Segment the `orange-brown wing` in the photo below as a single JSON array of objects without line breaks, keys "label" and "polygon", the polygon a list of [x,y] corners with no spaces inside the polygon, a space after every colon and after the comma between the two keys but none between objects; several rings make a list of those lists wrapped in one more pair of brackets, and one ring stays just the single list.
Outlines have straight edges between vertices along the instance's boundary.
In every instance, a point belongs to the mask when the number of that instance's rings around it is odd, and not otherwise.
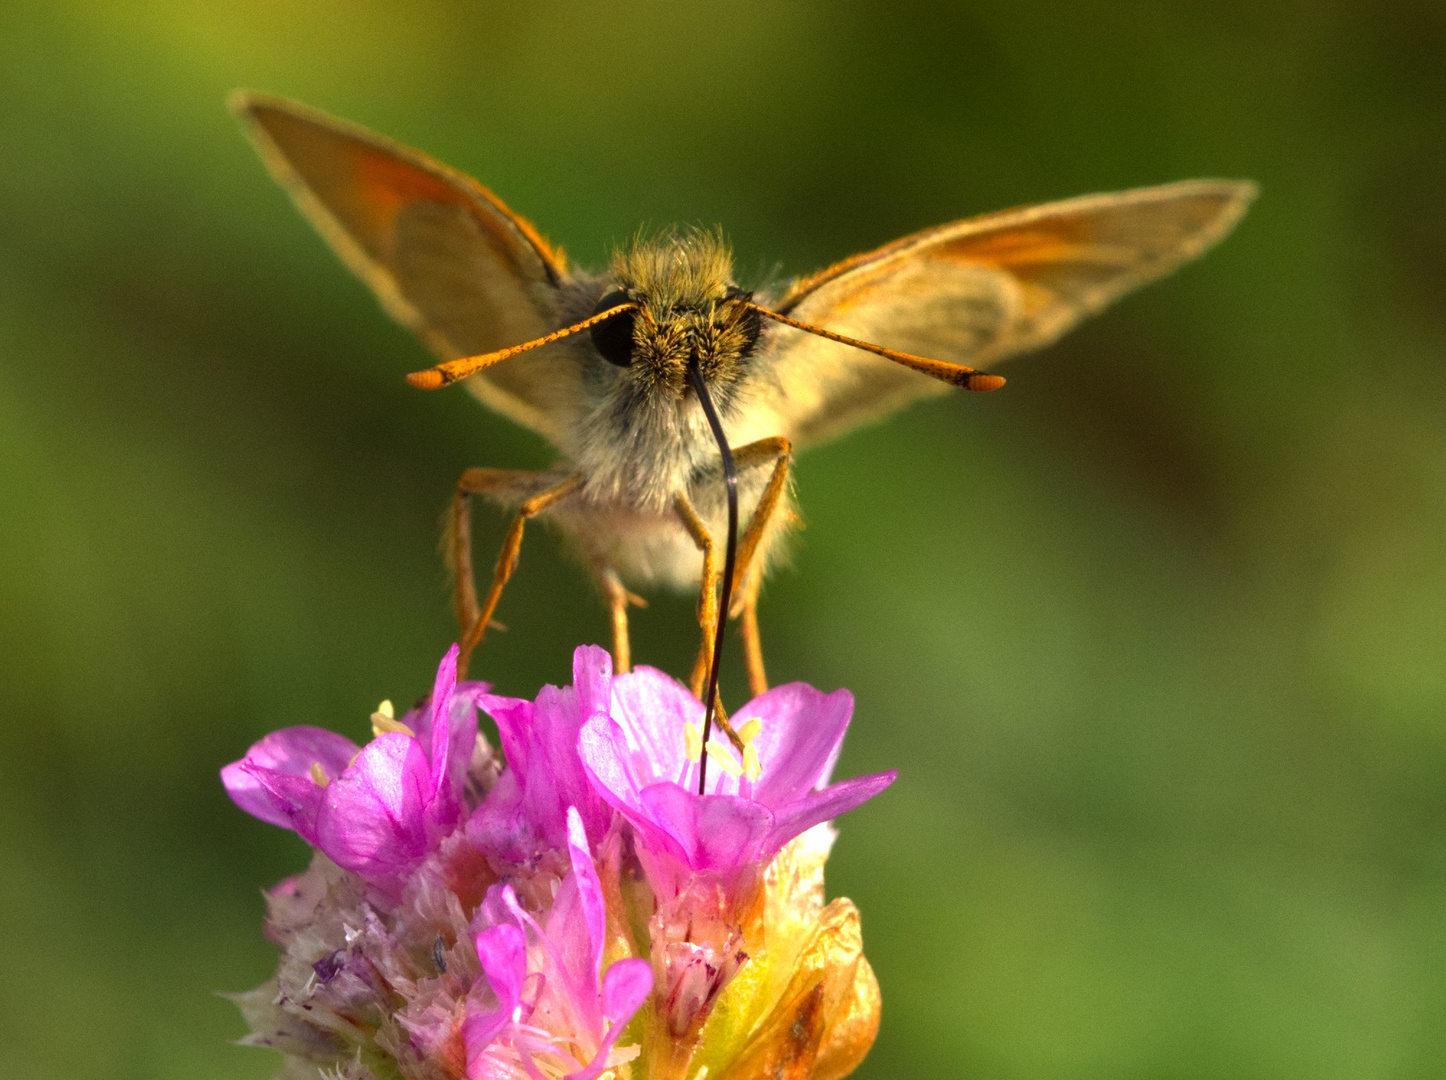
[{"label": "orange-brown wing", "polygon": [[[387,312],[418,334],[442,360],[474,355],[532,339],[555,329],[555,294],[568,275],[562,254],[549,246],[533,227],[477,182],[411,149],[292,101],[240,91],[231,101],[268,168],[346,264],[374,290]],[[558,413],[567,397],[568,369],[544,351],[502,363],[470,378],[466,384],[484,403],[517,422],[555,439]]]},{"label": "orange-brown wing", "polygon": [[[1164,275],[1208,249],[1233,227],[1256,194],[1252,183],[1197,180],[1001,212],[929,229],[843,262],[793,284],[776,307],[793,318],[894,349],[978,368],[1050,343],[1083,318],[1097,312],[1128,291]],[[772,385],[765,396],[776,430],[801,443],[817,442],[884,415],[918,398],[948,391],[947,385],[882,358],[785,327],[771,328]]]}]

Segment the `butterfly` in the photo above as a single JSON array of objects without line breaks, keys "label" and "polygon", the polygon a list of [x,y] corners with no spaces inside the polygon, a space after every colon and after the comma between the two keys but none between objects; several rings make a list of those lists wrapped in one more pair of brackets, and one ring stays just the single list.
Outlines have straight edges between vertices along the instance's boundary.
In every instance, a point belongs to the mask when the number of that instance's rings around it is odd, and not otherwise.
[{"label": "butterfly", "polygon": [[[577,269],[536,228],[476,181],[414,150],[299,104],[242,91],[232,103],[268,168],[345,263],[374,291],[386,311],[417,334],[441,361],[407,377],[414,386],[433,390],[459,381],[488,408],[550,440],[560,458],[542,472],[471,467],[459,479],[449,510],[447,543],[462,639],[461,667],[483,639],[517,560],[527,521],[550,518],[593,574],[610,611],[616,668],[629,669],[628,607],[642,604],[634,588],[699,589],[700,646],[690,681],[712,712],[723,629],[730,616],[739,619],[749,682],[755,695],[768,688],[757,618],[759,588],[794,515],[789,473],[793,453],[952,387],[987,392],[1004,382],[983,368],[1049,344],[1087,315],[1203,253],[1232,229],[1256,194],[1248,181],[1193,180],[998,212],[926,229],[779,287],[750,293],[735,281],[730,249],[718,230],[672,230],[621,247],[601,273]],[[478,597],[472,561],[471,501],[481,495],[515,512],[485,597]]]}]

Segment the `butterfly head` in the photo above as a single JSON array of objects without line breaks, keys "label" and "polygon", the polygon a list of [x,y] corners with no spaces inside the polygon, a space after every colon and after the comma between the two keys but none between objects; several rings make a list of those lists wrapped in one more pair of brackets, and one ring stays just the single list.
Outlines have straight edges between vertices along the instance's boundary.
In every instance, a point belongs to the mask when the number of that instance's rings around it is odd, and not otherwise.
[{"label": "butterfly head", "polygon": [[621,308],[616,314],[591,326],[592,344],[605,362],[628,370],[640,389],[647,394],[680,398],[689,392],[688,367],[694,362],[707,384],[725,388],[741,375],[761,333],[761,320],[749,294],[738,288],[732,278],[732,254],[719,232],[698,230],[638,240],[615,257],[608,276],[609,284],[595,307],[594,315]]}]

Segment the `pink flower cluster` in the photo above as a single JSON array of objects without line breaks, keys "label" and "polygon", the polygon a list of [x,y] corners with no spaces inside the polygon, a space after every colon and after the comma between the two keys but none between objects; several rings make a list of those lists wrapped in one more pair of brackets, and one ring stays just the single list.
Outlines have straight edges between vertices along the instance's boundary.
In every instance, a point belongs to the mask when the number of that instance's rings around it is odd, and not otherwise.
[{"label": "pink flower cluster", "polygon": [[[544,688],[535,701],[494,696],[483,683],[456,682],[456,648],[442,661],[430,699],[397,720],[385,704],[373,717],[375,738],[363,747],[319,728],[295,727],[268,735],[221,774],[231,798],[254,816],[297,832],[316,850],[312,866],[268,893],[268,933],[284,951],[276,979],[238,1000],[253,1030],[247,1041],[284,1051],[287,1077],[550,1080],[708,1075],[715,1078],[779,1073],[830,1080],[851,1070],[867,1049],[877,1025],[878,991],[861,951],[856,912],[847,901],[822,902],[822,867],[833,835],[825,823],[885,789],[893,772],[829,783],[853,707],[847,691],[825,694],[800,683],[775,688],[739,709],[733,721],[742,745],[700,738],[703,706],[679,683],[652,668],[614,677],[606,651],[586,646],[575,652],[573,686]],[[479,708],[498,725],[502,760],[478,733]],[[697,793],[703,755],[710,759],[705,793]]]}]

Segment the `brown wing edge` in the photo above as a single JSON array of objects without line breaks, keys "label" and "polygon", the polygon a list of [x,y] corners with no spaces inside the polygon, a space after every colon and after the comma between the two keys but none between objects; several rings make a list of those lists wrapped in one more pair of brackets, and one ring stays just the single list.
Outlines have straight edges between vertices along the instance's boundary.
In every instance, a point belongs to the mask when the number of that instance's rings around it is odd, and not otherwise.
[{"label": "brown wing edge", "polygon": [[778,301],[776,311],[787,314],[814,291],[847,272],[906,253],[912,249],[947,240],[957,241],[999,230],[1018,228],[1046,218],[1088,210],[1095,206],[1120,205],[1120,199],[1133,203],[1192,195],[1218,195],[1222,206],[1210,223],[1195,232],[1190,241],[1177,248],[1174,257],[1133,277],[1121,292],[1147,282],[1196,257],[1213,246],[1232,230],[1260,192],[1257,184],[1247,180],[1195,179],[1113,193],[1096,193],[1048,203],[1011,208],[924,229],[867,252],[856,254],[795,281]]},{"label": "brown wing edge", "polygon": [[365,249],[314,192],[265,125],[261,115],[269,111],[316,126],[409,165],[445,184],[463,201],[485,214],[490,212],[510,225],[535,255],[551,284],[559,285],[569,273],[563,252],[549,243],[530,221],[510,209],[500,198],[476,180],[415,149],[317,109],[276,95],[239,88],[228,96],[228,104],[259,153],[267,169],[348,266],[381,297],[389,312],[414,329],[422,330],[420,316],[398,290],[377,258]]},{"label": "brown wing edge", "polygon": [[[446,361],[463,354],[404,293],[384,245],[376,235],[367,237],[367,222],[348,223],[342,213],[330,206],[264,123],[266,112],[311,128],[355,151],[399,164],[435,187],[434,197],[470,212],[488,232],[508,242],[522,272],[554,288],[568,280],[568,268],[562,251],[549,244],[529,221],[509,209],[497,196],[474,180],[423,153],[324,112],[275,95],[240,88],[229,96],[228,104],[271,175],[346,266],[373,291],[384,311],[418,336],[436,354]],[[466,388],[488,408],[555,442],[559,436],[546,408],[513,387],[496,385],[496,380],[481,374],[465,381]]]}]

